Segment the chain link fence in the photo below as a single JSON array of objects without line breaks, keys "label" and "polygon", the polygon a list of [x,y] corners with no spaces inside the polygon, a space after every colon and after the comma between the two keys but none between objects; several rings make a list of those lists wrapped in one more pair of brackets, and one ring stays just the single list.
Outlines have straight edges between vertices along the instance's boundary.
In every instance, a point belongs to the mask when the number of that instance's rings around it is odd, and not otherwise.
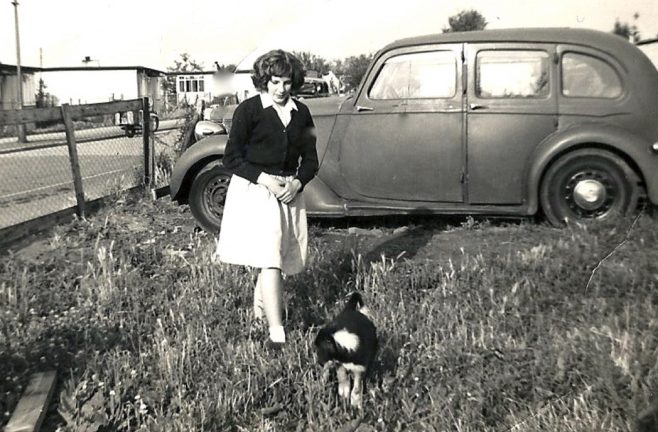
[{"label": "chain link fence", "polygon": [[114,197],[118,192],[138,187],[156,188],[168,185],[171,168],[175,159],[185,119],[162,120],[149,112],[148,98],[134,100],[72,106],[66,104],[61,107],[0,111],[0,236],[19,235],[15,231],[35,231],[44,220],[59,214],[70,217],[72,212],[84,217],[89,205],[100,198]]}]

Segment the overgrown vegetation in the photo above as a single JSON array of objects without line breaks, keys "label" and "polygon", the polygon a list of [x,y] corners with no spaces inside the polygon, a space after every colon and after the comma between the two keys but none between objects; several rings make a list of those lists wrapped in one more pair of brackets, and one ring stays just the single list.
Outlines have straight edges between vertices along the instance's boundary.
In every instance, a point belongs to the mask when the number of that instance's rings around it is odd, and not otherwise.
[{"label": "overgrown vegetation", "polygon": [[[0,360],[4,372],[0,387],[0,410],[7,419],[32,371],[57,368],[61,385],[47,421],[65,431],[153,430],[282,431],[447,431],[555,431],[632,430],[637,412],[647,406],[658,386],[658,291],[658,229],[645,215],[630,228],[631,220],[595,227],[573,227],[557,230],[533,223],[497,224],[468,219],[457,227],[425,220],[401,220],[412,226],[392,234],[395,225],[360,222],[367,230],[377,229],[390,237],[349,236],[342,221],[312,225],[309,264],[305,273],[287,280],[289,345],[280,353],[264,349],[265,331],[250,319],[253,272],[212,262],[213,239],[195,230],[189,213],[164,200],[157,203],[123,196],[114,208],[59,228],[41,244],[2,258],[0,278]],[[323,383],[311,349],[316,327],[340,310],[343,296],[355,288],[364,292],[379,329],[381,347],[376,368],[369,381],[362,413],[341,405],[336,396],[335,383]]]}]

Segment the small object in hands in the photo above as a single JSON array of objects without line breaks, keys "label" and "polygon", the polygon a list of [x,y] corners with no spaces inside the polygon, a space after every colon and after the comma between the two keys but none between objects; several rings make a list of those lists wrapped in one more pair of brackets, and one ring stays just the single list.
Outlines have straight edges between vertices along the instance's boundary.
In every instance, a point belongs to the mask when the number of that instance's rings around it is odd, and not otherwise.
[{"label": "small object in hands", "polygon": [[[315,340],[315,346],[319,363],[324,366],[328,363],[337,367],[338,393],[341,398],[350,402],[352,406],[362,408],[363,381],[373,363],[378,347],[378,343],[375,325],[364,312],[362,296],[358,293],[354,292],[349,295],[347,303],[342,312],[332,321],[320,330]],[[353,386],[349,377],[353,377]]]}]

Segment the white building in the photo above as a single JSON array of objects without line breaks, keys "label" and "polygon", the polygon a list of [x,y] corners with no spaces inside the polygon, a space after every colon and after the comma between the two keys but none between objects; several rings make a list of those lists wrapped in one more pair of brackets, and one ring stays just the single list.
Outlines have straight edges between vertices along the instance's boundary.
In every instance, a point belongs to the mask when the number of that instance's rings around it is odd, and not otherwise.
[{"label": "white building", "polygon": [[233,74],[228,72],[206,71],[201,72],[180,72],[168,73],[176,76],[176,97],[178,103],[185,102],[195,105],[203,101],[207,103],[212,103],[214,98],[229,94],[234,95],[236,92],[233,87]]},{"label": "white building", "polygon": [[[18,109],[18,98],[17,71],[16,65],[0,64],[0,109],[5,110],[14,109]],[[34,76],[40,69],[32,67],[21,67],[23,102],[23,106],[31,107],[35,105],[35,95],[37,91],[37,86],[38,78]]]},{"label": "white building", "polygon": [[161,71],[141,66],[102,66],[98,67],[66,67],[44,68],[40,69],[42,78],[46,86],[46,91],[57,98],[60,103],[83,104],[133,99],[148,97],[152,102],[156,110],[160,109],[163,99],[161,82],[166,74]]}]

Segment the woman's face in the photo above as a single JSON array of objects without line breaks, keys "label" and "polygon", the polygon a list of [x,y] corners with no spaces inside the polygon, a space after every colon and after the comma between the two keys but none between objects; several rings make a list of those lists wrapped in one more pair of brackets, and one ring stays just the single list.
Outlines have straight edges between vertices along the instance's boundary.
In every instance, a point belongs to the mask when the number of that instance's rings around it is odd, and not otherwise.
[{"label": "woman's face", "polygon": [[289,98],[292,85],[292,79],[289,77],[272,76],[270,80],[267,84],[268,93],[272,98],[275,103],[280,104],[285,104]]}]

